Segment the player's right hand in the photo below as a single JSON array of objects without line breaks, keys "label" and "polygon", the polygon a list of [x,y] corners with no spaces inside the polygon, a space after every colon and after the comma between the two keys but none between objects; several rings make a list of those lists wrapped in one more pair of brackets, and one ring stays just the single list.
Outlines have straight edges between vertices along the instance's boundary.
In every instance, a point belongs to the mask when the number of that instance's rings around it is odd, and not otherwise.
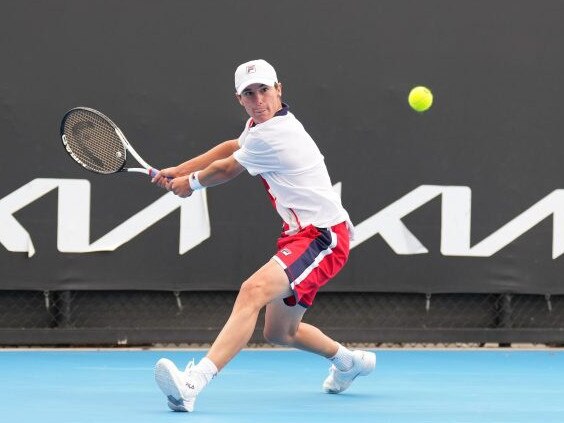
[{"label": "player's right hand", "polygon": [[169,180],[166,185],[166,189],[172,192],[176,195],[180,197],[185,198],[191,196],[193,192],[190,185],[189,180],[189,175],[184,176],[180,176],[176,178]]}]

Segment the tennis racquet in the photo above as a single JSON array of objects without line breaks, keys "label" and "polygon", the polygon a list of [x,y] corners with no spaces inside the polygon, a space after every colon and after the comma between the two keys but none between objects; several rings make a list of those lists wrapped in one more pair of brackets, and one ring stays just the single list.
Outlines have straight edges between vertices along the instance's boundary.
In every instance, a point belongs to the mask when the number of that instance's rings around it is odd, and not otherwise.
[{"label": "tennis racquet", "polygon": [[[110,174],[120,172],[132,172],[143,173],[154,177],[158,171],[151,166],[138,154],[127,140],[124,134],[113,121],[100,112],[91,108],[83,107],[77,107],[68,111],[64,116],[61,123],[60,131],[63,145],[68,154],[78,163],[88,170],[99,174]],[[128,151],[142,167],[125,167]]]}]

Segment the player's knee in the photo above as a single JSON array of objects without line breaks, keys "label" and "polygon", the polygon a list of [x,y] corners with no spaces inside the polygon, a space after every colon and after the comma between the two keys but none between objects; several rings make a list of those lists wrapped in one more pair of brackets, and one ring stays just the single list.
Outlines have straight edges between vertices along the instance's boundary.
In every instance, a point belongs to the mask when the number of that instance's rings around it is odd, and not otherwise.
[{"label": "player's knee", "polygon": [[242,303],[248,306],[263,307],[266,303],[264,289],[264,284],[259,280],[253,279],[249,279],[242,284],[239,291],[238,298]]},{"label": "player's knee", "polygon": [[266,341],[275,345],[288,346],[293,344],[293,336],[287,333],[275,330],[265,327],[263,331],[263,335]]}]

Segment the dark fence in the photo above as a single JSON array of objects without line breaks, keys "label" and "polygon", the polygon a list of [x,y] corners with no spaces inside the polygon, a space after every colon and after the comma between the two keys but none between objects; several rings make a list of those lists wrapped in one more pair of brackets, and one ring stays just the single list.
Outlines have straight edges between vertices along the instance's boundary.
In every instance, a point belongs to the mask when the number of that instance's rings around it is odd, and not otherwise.
[{"label": "dark fence", "polygon": [[[321,293],[313,307],[307,312],[304,320],[321,328],[328,334],[343,342],[377,344],[452,344],[461,343],[479,346],[488,343],[507,345],[514,343],[538,343],[562,347],[564,326],[564,296],[549,297],[534,295],[450,294],[431,295],[386,293]],[[40,292],[0,291],[0,344],[5,345],[41,345],[45,346],[88,345],[129,346],[168,344],[196,346],[212,342],[228,317],[236,294],[231,292],[78,291]],[[263,318],[262,314],[250,343],[261,344],[265,342],[262,336]]]}]

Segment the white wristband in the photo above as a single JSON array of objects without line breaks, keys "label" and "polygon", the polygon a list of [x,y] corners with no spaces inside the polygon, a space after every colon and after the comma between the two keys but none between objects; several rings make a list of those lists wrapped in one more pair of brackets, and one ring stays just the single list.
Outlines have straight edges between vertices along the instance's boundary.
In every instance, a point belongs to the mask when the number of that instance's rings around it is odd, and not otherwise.
[{"label": "white wristband", "polygon": [[200,171],[199,171],[192,173],[189,177],[189,184],[192,191],[196,191],[205,187],[199,182],[198,175]]}]

